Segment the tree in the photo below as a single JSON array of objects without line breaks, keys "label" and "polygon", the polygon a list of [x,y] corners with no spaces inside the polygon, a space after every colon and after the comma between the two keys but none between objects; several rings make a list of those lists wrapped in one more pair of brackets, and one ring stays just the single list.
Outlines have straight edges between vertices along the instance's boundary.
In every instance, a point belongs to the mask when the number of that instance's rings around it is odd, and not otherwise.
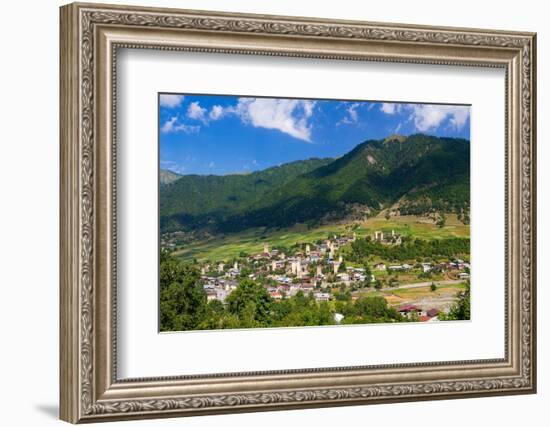
[{"label": "tree", "polygon": [[360,316],[379,317],[384,317],[386,313],[387,305],[386,300],[382,297],[359,297],[355,303],[356,314]]},{"label": "tree", "polygon": [[239,277],[244,278],[248,277],[253,272],[250,268],[246,267],[242,267],[239,273]]},{"label": "tree", "polygon": [[433,292],[437,290],[437,286],[436,284],[432,282],[431,287],[430,285],[430,290]]},{"label": "tree", "polygon": [[229,313],[226,311],[222,302],[218,300],[213,300],[207,303],[204,318],[198,326],[197,329],[221,329],[240,328],[240,321],[238,317]]},{"label": "tree", "polygon": [[346,272],[346,265],[344,261],[342,261],[339,266],[338,271],[339,272]]},{"label": "tree", "polygon": [[206,295],[199,281],[200,277],[199,271],[194,265],[188,264],[183,264],[168,254],[161,253],[160,272],[160,325],[161,331],[189,330],[196,328],[202,320],[205,313],[206,303]]},{"label": "tree", "polygon": [[363,266],[364,270],[364,273],[367,279],[365,280],[369,281],[372,274],[372,272],[368,264],[366,262]]},{"label": "tree", "polygon": [[328,302],[321,302],[318,306],[318,322],[316,322],[320,325],[327,325],[334,324],[335,322],[334,315]]},{"label": "tree", "polygon": [[357,299],[353,305],[349,304],[342,312],[345,317],[343,323],[354,324],[365,323],[405,321],[404,319],[394,308],[389,307],[385,298],[377,296],[373,297],[362,296]]},{"label": "tree", "polygon": [[247,324],[251,323],[253,320],[259,322],[264,326],[268,325],[270,321],[270,312],[274,303],[271,297],[264,287],[249,279],[242,279],[237,287],[226,299],[229,312],[238,316]]},{"label": "tree", "polygon": [[436,223],[436,224],[439,228],[443,228],[445,226],[446,222],[446,215],[442,212],[441,211],[440,216],[439,220]]},{"label": "tree", "polygon": [[442,313],[437,317],[441,320],[470,320],[470,284],[469,280],[466,284],[466,289],[458,294],[458,301],[452,306],[447,314]]},{"label": "tree", "polygon": [[343,289],[345,290],[341,290],[335,294],[335,298],[337,301],[341,301],[348,302],[352,300],[352,296],[350,290],[348,289]]}]

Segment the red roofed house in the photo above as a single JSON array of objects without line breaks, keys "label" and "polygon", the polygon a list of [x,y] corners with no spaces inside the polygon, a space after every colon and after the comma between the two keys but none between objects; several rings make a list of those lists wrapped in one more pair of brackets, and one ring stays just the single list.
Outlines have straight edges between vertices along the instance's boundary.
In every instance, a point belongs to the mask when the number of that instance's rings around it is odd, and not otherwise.
[{"label": "red roofed house", "polygon": [[412,304],[407,304],[400,307],[399,307],[398,311],[404,316],[406,317],[410,317],[414,314],[419,314],[422,310],[416,306]]},{"label": "red roofed house", "polygon": [[278,300],[282,299],[282,294],[278,291],[274,291],[270,292],[270,294],[273,299]]}]

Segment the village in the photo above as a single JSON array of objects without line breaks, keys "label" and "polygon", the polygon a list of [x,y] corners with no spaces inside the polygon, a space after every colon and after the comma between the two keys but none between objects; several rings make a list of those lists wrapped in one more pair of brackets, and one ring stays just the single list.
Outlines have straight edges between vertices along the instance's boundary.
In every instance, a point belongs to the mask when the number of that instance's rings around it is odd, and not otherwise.
[{"label": "village", "polygon": [[[346,262],[344,248],[349,249],[358,236],[354,232],[347,235],[334,235],[322,241],[300,244],[291,250],[284,250],[270,247],[269,243],[264,243],[262,252],[240,257],[229,262],[200,262],[201,282],[208,301],[217,300],[223,303],[228,296],[238,287],[240,278],[249,278],[262,285],[276,302],[300,293],[310,295],[318,302],[327,302],[333,300],[338,293],[348,291],[353,301],[366,294],[375,293],[382,294],[390,304],[406,318],[421,321],[437,321],[439,312],[446,312],[455,301],[455,294],[430,295],[426,298],[419,299],[402,297],[396,298],[395,291],[408,289],[433,288],[437,286],[435,280],[443,287],[463,284],[469,280],[470,263],[457,258],[427,262],[394,263],[381,261],[359,266],[351,262]],[[368,240],[387,246],[402,245],[403,236],[393,231],[389,232],[375,231]]]}]

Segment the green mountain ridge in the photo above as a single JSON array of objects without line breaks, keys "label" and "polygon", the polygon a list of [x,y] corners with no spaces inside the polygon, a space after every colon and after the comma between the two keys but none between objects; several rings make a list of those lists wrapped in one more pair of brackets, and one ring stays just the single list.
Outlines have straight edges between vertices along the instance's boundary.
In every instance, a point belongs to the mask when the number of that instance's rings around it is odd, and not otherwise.
[{"label": "green mountain ridge", "polygon": [[313,158],[307,160],[291,162],[248,174],[214,175],[186,175],[169,185],[160,187],[160,197],[161,228],[171,230],[199,228],[220,220],[229,216],[252,208],[263,197],[274,188],[279,188],[299,176],[333,161],[332,158],[321,159]]},{"label": "green mountain ridge", "polygon": [[214,176],[185,175],[168,185],[161,186],[160,206],[162,231],[207,229],[216,232],[234,232],[253,227],[287,227],[299,223],[315,224],[339,220],[355,215],[373,215],[383,209],[392,207],[402,214],[426,214],[432,212],[455,212],[464,217],[469,214],[469,178],[470,142],[464,139],[442,138],[418,134],[407,137],[393,135],[383,140],[368,140],[358,145],[348,153],[336,159],[312,159],[294,162],[246,175]]}]

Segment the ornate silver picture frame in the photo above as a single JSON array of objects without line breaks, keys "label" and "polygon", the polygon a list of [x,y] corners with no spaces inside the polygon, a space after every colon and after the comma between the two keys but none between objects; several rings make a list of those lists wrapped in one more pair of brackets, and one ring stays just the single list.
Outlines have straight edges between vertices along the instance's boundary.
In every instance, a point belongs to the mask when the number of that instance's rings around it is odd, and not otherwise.
[{"label": "ornate silver picture frame", "polygon": [[[288,409],[529,393],[536,392],[536,114],[536,35],[531,33],[330,20],[76,3],[61,7],[60,120],[61,149],[60,260],[60,418],[72,423]],[[505,98],[505,212],[498,213],[505,216],[505,284],[504,357],[499,359],[335,367],[149,378],[121,379],[117,376],[117,314],[116,153],[116,72],[117,50],[123,48],[273,56],[456,66],[495,67],[503,69],[507,79],[501,96]]]}]

